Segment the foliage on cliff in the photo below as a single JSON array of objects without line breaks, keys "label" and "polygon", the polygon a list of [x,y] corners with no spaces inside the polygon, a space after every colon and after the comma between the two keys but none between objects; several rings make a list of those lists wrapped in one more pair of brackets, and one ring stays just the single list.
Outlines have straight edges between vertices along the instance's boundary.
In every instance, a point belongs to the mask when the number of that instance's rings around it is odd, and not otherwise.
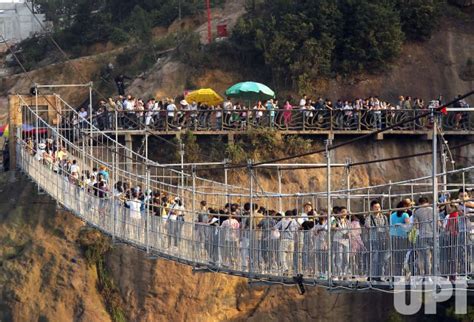
[{"label": "foliage on cliff", "polygon": [[284,86],[292,85],[303,90],[305,84],[320,77],[329,77],[335,74],[352,74],[367,71],[377,71],[383,69],[400,54],[402,44],[406,39],[427,40],[435,28],[439,10],[444,1],[440,0],[429,1],[415,0],[346,0],[334,1],[330,0],[314,1],[266,0],[259,4],[254,1],[249,5],[248,14],[240,20],[233,34],[234,42],[241,44],[241,51],[247,55],[246,61],[264,62],[267,69],[271,70],[274,83]]},{"label": "foliage on cliff", "polygon": [[[183,1],[173,0],[66,0],[36,0],[34,9],[46,15],[47,20],[52,21],[54,25],[54,31],[67,48],[93,44],[97,42],[111,41],[119,43],[126,41],[130,38],[141,40],[150,40],[152,28],[158,26],[169,26],[179,15],[181,10],[181,17],[194,15],[204,9],[204,2],[197,0]],[[214,6],[221,4],[223,0],[213,0],[210,4]]]},{"label": "foliage on cliff", "polygon": [[78,240],[84,252],[85,257],[89,265],[95,267],[97,271],[98,279],[97,287],[105,301],[106,307],[111,317],[114,322],[124,322],[126,320],[123,308],[125,306],[119,290],[115,284],[106,267],[104,262],[106,253],[111,250],[112,246],[108,237],[105,236],[95,229],[85,228],[80,231]]}]

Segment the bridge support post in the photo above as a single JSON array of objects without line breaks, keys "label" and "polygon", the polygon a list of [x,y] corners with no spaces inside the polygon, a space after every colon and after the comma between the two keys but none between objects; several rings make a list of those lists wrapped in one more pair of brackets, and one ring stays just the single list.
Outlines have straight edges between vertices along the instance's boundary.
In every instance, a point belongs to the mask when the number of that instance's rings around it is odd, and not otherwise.
[{"label": "bridge support post", "polygon": [[439,253],[438,232],[437,225],[439,217],[438,208],[438,191],[437,168],[437,129],[438,123],[437,116],[434,109],[432,109],[433,127],[432,150],[432,172],[433,206],[433,216],[432,220],[433,230],[433,236],[432,271],[432,275],[439,276]]},{"label": "bridge support post", "polygon": [[93,87],[93,82],[90,82],[89,87],[89,114],[90,130],[89,134],[90,154],[90,168],[92,172],[93,164],[93,155],[94,157],[93,150],[93,118],[92,114],[93,110],[92,93]]},{"label": "bridge support post", "polygon": [[[36,149],[34,153],[36,154],[39,148],[39,119],[38,100],[38,88],[36,83],[35,86],[35,115],[36,113],[35,120],[35,141],[36,145],[35,149]],[[36,172],[36,176],[39,180],[41,176],[38,176],[38,166],[35,166]],[[40,194],[40,185],[38,182],[37,187],[38,194]]]},{"label": "bridge support post", "polygon": [[249,194],[250,204],[250,212],[248,220],[249,220],[249,255],[248,268],[249,276],[251,276],[253,263],[253,214],[254,210],[253,193],[254,193],[253,188],[253,179],[254,181],[253,174],[253,162],[250,158],[248,161],[249,180],[250,186]]},{"label": "bridge support post", "polygon": [[[112,187],[112,200],[113,220],[112,241],[113,245],[115,242],[116,235],[117,219],[117,209],[116,207],[117,203],[115,199],[116,198],[115,193],[113,186]],[[112,155],[112,171],[111,175],[112,179],[112,183],[114,184],[117,182],[116,177],[116,167],[115,163],[116,157],[115,152],[116,154],[116,150],[114,148]]]},{"label": "bridge support post", "polygon": [[228,159],[224,159],[223,164],[224,162],[224,179],[225,189],[226,199],[226,203],[227,205],[230,201],[229,191],[228,182],[228,170],[227,165],[229,161]]},{"label": "bridge support post", "polygon": [[282,191],[282,175],[280,167],[277,167],[278,185],[278,195],[279,193],[278,199],[279,209],[278,209],[281,214],[283,210],[282,203],[282,195],[281,197]]},{"label": "bridge support post", "polygon": [[[469,264],[468,257],[468,252],[466,251],[464,251],[464,271],[466,276],[468,273]],[[466,184],[465,171],[462,171],[462,187],[463,191],[467,191],[466,188]],[[468,236],[466,236],[467,235],[466,232],[464,232],[462,233],[465,234],[464,238],[463,236],[464,243],[465,244],[461,246],[465,248],[463,249],[467,249],[467,240]],[[463,205],[463,212],[466,213],[466,207],[464,202]]]},{"label": "bridge support post", "polygon": [[234,133],[229,132],[227,136],[228,138],[228,144],[230,145],[234,145]]},{"label": "bridge support post", "polygon": [[145,199],[145,211],[146,215],[145,226],[145,233],[146,253],[149,254],[150,252],[150,242],[149,238],[150,224],[150,201],[151,197],[150,180],[150,171],[147,163],[146,168],[146,178]]},{"label": "bridge support post", "polygon": [[[201,247],[202,246],[196,247],[196,234],[195,232],[197,223],[196,208],[195,202],[196,196],[196,169],[194,164],[192,167],[192,219],[191,217],[192,223],[192,246],[191,248],[192,254],[191,256],[193,263],[196,263],[196,250],[200,251]],[[199,226],[198,226],[201,230],[203,228]]]},{"label": "bridge support post", "polygon": [[348,158],[346,161],[345,173],[346,177],[346,190],[347,188],[346,197],[346,207],[348,212],[350,213],[351,211],[351,191],[350,193],[351,185],[351,171],[350,166],[351,160]]},{"label": "bridge support post", "polygon": [[181,161],[180,186],[181,186],[180,193],[181,200],[184,200],[184,152],[185,146],[180,139],[180,157]]},{"label": "bridge support post", "polygon": [[132,172],[133,164],[132,160],[133,154],[132,156],[133,147],[133,143],[131,134],[126,133],[125,136],[125,145],[127,149],[126,150],[126,171],[128,172]]},{"label": "bridge support post", "polygon": [[331,194],[331,155],[330,146],[332,143],[331,139],[326,140],[326,144],[325,148],[326,148],[325,154],[326,158],[326,166],[327,172],[326,170],[327,192],[326,196],[327,198],[327,224],[328,230],[327,237],[328,251],[327,266],[328,264],[327,270],[328,268],[327,274],[328,286],[332,288],[332,254],[331,231],[331,223],[332,225],[331,218],[332,207]]}]

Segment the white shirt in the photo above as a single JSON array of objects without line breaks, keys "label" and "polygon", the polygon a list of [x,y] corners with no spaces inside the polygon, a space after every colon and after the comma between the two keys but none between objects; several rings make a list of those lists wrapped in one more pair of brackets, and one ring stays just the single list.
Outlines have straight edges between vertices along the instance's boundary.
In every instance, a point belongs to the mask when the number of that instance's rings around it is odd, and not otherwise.
[{"label": "white shirt", "polygon": [[79,117],[81,120],[85,120],[86,119],[88,115],[87,111],[80,111],[79,113]]},{"label": "white shirt", "polygon": [[76,164],[72,164],[70,168],[71,175],[72,174],[76,173],[79,174],[80,170],[78,165]]},{"label": "white shirt", "polygon": [[167,112],[168,117],[174,117],[175,115],[175,113],[176,109],[177,109],[175,104],[169,104],[166,109],[167,109],[168,113]]},{"label": "white shirt", "polygon": [[308,220],[308,216],[307,213],[303,212],[301,215],[301,217],[297,219],[298,223],[301,225],[306,221]]},{"label": "white shirt", "polygon": [[223,105],[223,107],[225,110],[229,110],[232,109],[232,103],[229,101],[225,101]]},{"label": "white shirt", "polygon": [[141,202],[137,199],[135,197],[135,199],[128,201],[127,200],[127,204],[130,208],[130,217],[133,219],[141,219],[141,212],[140,210],[141,206]]},{"label": "white shirt", "polygon": [[131,100],[125,100],[124,105],[126,111],[133,111],[134,109],[134,102]]},{"label": "white shirt", "polygon": [[36,154],[36,159],[39,161],[43,160],[44,156],[45,150],[39,149],[38,150]]},{"label": "white shirt", "polygon": [[302,98],[299,103],[299,106],[302,107],[306,105],[306,99]]}]

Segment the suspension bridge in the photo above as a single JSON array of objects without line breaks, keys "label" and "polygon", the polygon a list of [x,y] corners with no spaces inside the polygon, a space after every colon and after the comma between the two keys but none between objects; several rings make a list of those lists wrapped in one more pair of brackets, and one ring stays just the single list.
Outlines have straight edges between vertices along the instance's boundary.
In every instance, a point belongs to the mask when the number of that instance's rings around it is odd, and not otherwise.
[{"label": "suspension bridge", "polygon": [[[223,273],[247,278],[259,282],[322,286],[330,289],[363,290],[391,290],[396,278],[439,276],[465,281],[470,288],[474,271],[474,237],[468,205],[471,197],[449,201],[447,195],[456,196],[460,189],[467,191],[473,188],[474,165],[448,170],[446,163],[449,150],[437,138],[443,131],[441,118],[435,110],[424,114],[411,116],[364,135],[378,134],[407,122],[420,125],[419,120],[432,123],[431,128],[433,172],[429,175],[398,182],[353,188],[350,180],[351,168],[358,164],[332,162],[332,151],[341,145],[327,139],[325,149],[308,153],[325,152],[326,162],[319,164],[281,163],[295,158],[289,157],[257,163],[231,164],[224,162],[201,164],[160,164],[137,152],[119,141],[120,129],[101,131],[91,119],[84,120],[81,126],[70,121],[79,117],[78,112],[58,95],[40,95],[37,90],[35,96],[15,95],[10,96],[10,159],[12,164],[35,182],[37,187],[85,222],[110,236],[114,242],[122,242],[141,249],[152,257],[165,258],[191,266],[197,271]],[[403,223],[397,226],[369,224],[351,225],[355,217],[369,219],[381,214],[389,215],[398,210],[396,201],[408,198],[414,200],[422,196],[430,196],[430,205],[422,206],[431,210],[429,218],[415,224]],[[282,192],[281,172],[319,167],[327,172],[326,192]],[[73,173],[45,152],[45,144],[62,151],[68,160],[75,160],[80,170],[92,173],[95,168],[107,168],[109,190],[87,186],[80,174]],[[278,173],[278,191],[267,191],[262,188],[254,171],[259,168],[270,169]],[[256,203],[283,214],[285,209],[300,209],[309,205],[315,209],[326,209],[325,213],[288,213],[283,218],[278,214],[257,214]],[[248,187],[228,183],[228,170],[241,169],[248,174]],[[331,189],[331,170],[344,168],[347,187],[343,189]],[[144,197],[140,200],[122,192],[118,182],[141,188]],[[224,172],[224,183],[199,176],[201,168]],[[235,208],[224,214],[210,213],[199,206],[202,200],[208,208],[222,209],[225,204]],[[332,213],[334,204],[343,202],[350,215],[347,219],[343,213]],[[457,209],[458,217],[443,218],[441,209],[449,209]],[[166,195],[169,204],[152,198],[155,192]],[[316,222],[309,229],[298,228],[308,220]],[[378,200],[382,209],[371,208],[371,200]],[[22,131],[22,124],[34,125],[33,131]],[[442,170],[438,171],[438,156],[441,151]],[[145,137],[153,134],[143,130]],[[419,208],[410,206],[414,212]]]}]

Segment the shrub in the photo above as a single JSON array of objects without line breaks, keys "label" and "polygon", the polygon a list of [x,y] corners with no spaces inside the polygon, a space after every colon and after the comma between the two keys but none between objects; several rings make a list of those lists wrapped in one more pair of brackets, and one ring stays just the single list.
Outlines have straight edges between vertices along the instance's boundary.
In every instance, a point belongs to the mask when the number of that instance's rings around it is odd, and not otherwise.
[{"label": "shrub", "polygon": [[128,41],[130,37],[129,36],[123,29],[118,28],[114,28],[110,36],[110,41],[111,41],[115,44],[120,44],[124,43]]}]

